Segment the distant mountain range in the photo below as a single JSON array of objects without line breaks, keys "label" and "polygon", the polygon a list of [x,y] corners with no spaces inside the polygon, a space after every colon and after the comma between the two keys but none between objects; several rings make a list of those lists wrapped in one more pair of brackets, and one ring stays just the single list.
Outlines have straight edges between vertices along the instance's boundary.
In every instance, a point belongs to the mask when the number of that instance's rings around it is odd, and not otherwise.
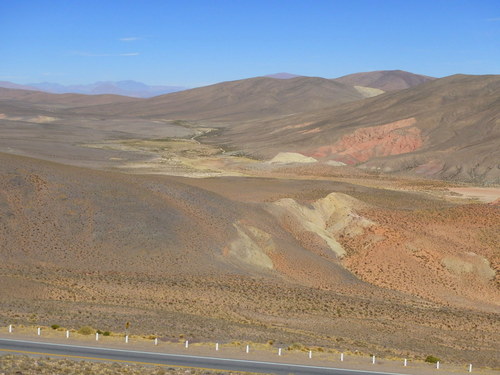
[{"label": "distant mountain range", "polygon": [[131,80],[129,80],[115,82],[111,81],[103,81],[90,84],[72,85],[63,85],[56,83],[46,82],[21,85],[10,82],[0,81],[0,87],[16,89],[39,91],[58,94],[74,93],[79,94],[93,95],[110,94],[133,97],[146,98],[184,90],[187,87],[173,86],[149,85],[139,82]]},{"label": "distant mountain range", "polygon": [[[150,85],[131,80],[125,80],[123,81],[101,81],[90,84],[70,85],[63,85],[58,83],[44,82],[40,83],[18,84],[6,81],[0,81],[0,87],[4,88],[24,90],[39,91],[56,94],[64,94],[71,93],[76,94],[95,95],[110,94],[140,98],[148,98],[171,93],[187,90],[189,88],[178,86]],[[330,80],[349,86],[357,86],[386,91],[391,91],[404,89],[415,86],[435,78],[403,71],[399,70],[392,70],[388,71],[378,71],[362,73],[356,73]],[[278,73],[267,75],[257,78],[270,78],[282,80],[288,80],[298,78],[317,78],[315,77],[307,77],[285,72]],[[373,96],[382,92],[366,91],[362,92],[367,96]]]}]

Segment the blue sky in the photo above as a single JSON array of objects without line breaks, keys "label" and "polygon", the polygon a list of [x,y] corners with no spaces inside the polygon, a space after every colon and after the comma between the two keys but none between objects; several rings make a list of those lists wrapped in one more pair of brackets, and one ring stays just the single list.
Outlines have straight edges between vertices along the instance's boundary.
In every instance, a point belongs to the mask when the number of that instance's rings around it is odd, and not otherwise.
[{"label": "blue sky", "polygon": [[0,2],[0,79],[20,83],[47,81],[68,84],[130,79],[152,84],[195,86],[280,72],[330,78],[361,71],[399,69],[439,77],[456,73],[477,74],[500,74],[500,1],[496,0],[411,0],[280,1],[238,0],[173,1],[107,0],[95,1],[5,0]]}]

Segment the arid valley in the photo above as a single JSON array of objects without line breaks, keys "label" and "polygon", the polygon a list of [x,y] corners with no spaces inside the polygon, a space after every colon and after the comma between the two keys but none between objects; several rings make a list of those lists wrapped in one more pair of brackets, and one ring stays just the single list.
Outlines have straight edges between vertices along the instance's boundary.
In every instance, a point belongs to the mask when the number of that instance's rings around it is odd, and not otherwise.
[{"label": "arid valley", "polygon": [[123,332],[128,321],[131,334],[155,335],[164,341],[221,342],[249,342],[288,345],[423,360],[430,354],[446,361],[495,368],[500,367],[500,75],[456,75],[438,79],[399,71],[382,71],[350,76],[335,80],[310,77],[279,78],[261,77],[227,82],[144,99],[112,95],[57,94],[0,87],[0,325],[91,327],[104,331]]}]

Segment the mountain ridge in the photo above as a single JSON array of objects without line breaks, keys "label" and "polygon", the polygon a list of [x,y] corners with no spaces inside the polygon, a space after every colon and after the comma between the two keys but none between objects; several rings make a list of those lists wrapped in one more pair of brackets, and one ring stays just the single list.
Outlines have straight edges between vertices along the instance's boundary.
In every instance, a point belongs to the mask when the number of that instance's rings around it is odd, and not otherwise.
[{"label": "mountain ridge", "polygon": [[366,96],[353,87],[326,79],[317,77],[300,77],[288,79],[277,79],[265,77],[256,77],[242,80],[230,81],[150,98],[140,102],[123,105],[117,104],[84,108],[74,111],[80,114],[86,113],[95,115],[108,114],[124,116],[165,117],[172,119],[218,121],[234,121],[249,120],[253,118],[273,117],[303,111],[307,109],[316,109],[362,99]]},{"label": "mountain ridge", "polygon": [[376,71],[355,73],[333,79],[335,81],[354,86],[361,86],[374,88],[386,91],[394,91],[401,90],[416,86],[426,82],[437,78],[433,77],[417,74],[401,70],[383,70],[381,71]]},{"label": "mountain ridge", "polygon": [[[324,160],[337,160],[375,170],[416,173],[425,176],[472,182],[500,183],[500,171],[495,160],[500,159],[497,143],[500,136],[500,75],[477,76],[455,75],[433,80],[406,90],[389,92],[378,96],[315,111],[306,112],[283,118],[225,128],[212,139],[209,134],[204,138],[209,142],[215,141],[232,148],[239,148],[257,157],[272,158],[279,152],[298,152]],[[271,131],[280,137],[271,139],[266,135]],[[390,149],[386,152],[383,147],[401,147],[400,151]],[[366,156],[357,158],[360,153]]]}]

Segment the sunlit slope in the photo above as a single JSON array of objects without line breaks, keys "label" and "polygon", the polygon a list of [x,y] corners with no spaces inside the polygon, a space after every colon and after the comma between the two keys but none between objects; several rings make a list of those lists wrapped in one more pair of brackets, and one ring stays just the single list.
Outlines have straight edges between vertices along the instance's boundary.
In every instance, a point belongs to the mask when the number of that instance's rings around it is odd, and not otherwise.
[{"label": "sunlit slope", "polygon": [[132,103],[104,105],[78,109],[72,113],[80,113],[142,117],[157,117],[169,119],[188,120],[220,120],[229,121],[271,117],[296,113],[308,110],[314,110],[334,105],[363,99],[364,95],[353,87],[326,79],[311,77],[300,77],[284,80],[265,77],[254,78],[220,83],[212,85],[160,96]]},{"label": "sunlit slope", "polygon": [[497,165],[500,158],[500,75],[478,76],[455,75],[425,83],[414,88],[388,93],[360,101],[269,121],[253,121],[230,128],[206,137],[206,141],[241,149],[256,156],[270,159],[280,152],[297,152],[323,160],[334,160],[366,168],[388,172],[402,172],[431,177],[483,183],[500,183],[500,170]]}]

